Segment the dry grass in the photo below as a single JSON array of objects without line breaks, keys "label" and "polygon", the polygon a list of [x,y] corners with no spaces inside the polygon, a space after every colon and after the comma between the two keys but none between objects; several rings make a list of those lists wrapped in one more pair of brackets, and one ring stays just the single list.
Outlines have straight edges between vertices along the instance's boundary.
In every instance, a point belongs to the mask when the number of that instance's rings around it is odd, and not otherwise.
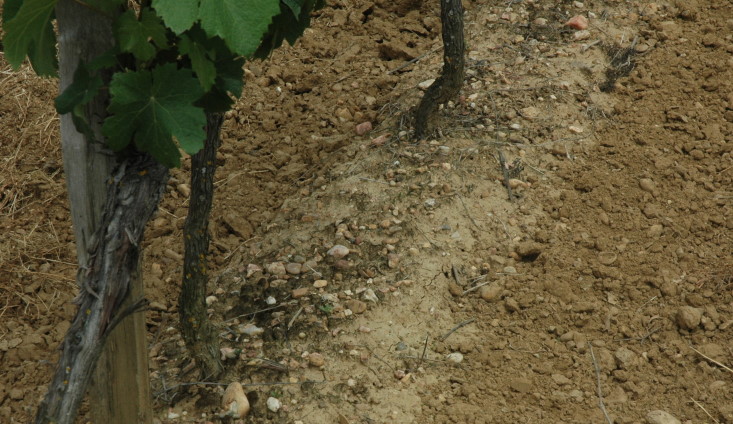
[{"label": "dry grass", "polygon": [[57,92],[57,80],[38,78],[28,65],[15,71],[0,57],[0,124],[5,129],[0,136],[0,230],[4,236],[0,239],[0,316],[23,315],[31,314],[36,316],[49,312],[53,306],[58,306],[59,298],[71,296],[75,289],[74,279],[75,261],[69,242],[70,227],[68,211],[65,205],[66,191],[62,173],[62,161],[58,128],[58,118],[53,106],[53,100]]}]

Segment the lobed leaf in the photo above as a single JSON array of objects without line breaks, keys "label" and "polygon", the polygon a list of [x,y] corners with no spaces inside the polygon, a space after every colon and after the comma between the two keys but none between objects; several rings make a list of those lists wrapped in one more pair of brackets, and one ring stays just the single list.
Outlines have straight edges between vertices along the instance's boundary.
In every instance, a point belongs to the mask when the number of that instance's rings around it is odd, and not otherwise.
[{"label": "lobed leaf", "polygon": [[132,53],[138,61],[147,62],[156,56],[156,48],[151,42],[161,49],[167,47],[166,29],[161,19],[150,9],[144,8],[141,13],[141,17],[139,21],[133,10],[128,10],[117,19],[114,24],[114,32],[122,51]]},{"label": "lobed leaf", "polygon": [[199,0],[153,0],[152,6],[168,27],[178,35],[191,28],[198,19]]},{"label": "lobed leaf", "polygon": [[189,69],[177,69],[176,64],[166,64],[154,68],[150,71],[144,70],[114,74],[110,87],[111,102],[108,110],[112,115],[105,120],[102,130],[107,139],[109,147],[117,151],[124,149],[132,140],[138,150],[148,152],[160,162],[169,167],[180,166],[180,153],[172,138],[175,137],[182,148],[189,154],[195,153],[203,147],[206,120],[204,110],[193,105],[204,93],[198,81]]},{"label": "lobed leaf", "polygon": [[199,13],[202,27],[210,37],[219,36],[224,40],[233,52],[243,56],[250,56],[256,51],[274,16],[280,12],[279,0],[207,0],[201,2]]},{"label": "lobed leaf", "polygon": [[207,50],[203,45],[193,40],[184,33],[178,46],[181,54],[188,55],[191,61],[191,65],[193,70],[196,74],[204,90],[207,91],[211,88],[215,81],[217,73],[216,67],[214,63],[209,57]]},{"label": "lobed leaf", "polygon": [[21,64],[27,55],[32,65],[37,74],[44,76],[54,76],[57,70],[56,47],[56,40],[51,21],[53,19],[56,0],[23,0],[21,5],[17,0],[11,0],[9,4],[9,10],[3,13],[5,34],[4,43],[5,58],[16,70]]}]

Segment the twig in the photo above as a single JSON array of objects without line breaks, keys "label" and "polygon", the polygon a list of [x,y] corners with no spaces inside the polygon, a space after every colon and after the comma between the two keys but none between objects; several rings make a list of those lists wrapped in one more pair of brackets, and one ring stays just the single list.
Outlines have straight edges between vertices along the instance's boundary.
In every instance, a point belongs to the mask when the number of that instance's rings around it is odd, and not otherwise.
[{"label": "twig", "polygon": [[502,151],[498,149],[499,160],[503,175],[504,184],[509,196],[510,203],[514,201],[514,195],[511,188],[509,181],[510,179],[508,170],[506,162],[504,155]]},{"label": "twig", "polygon": [[[488,284],[492,282],[490,281],[486,281],[468,289],[463,292],[462,295],[463,296],[478,289],[483,286],[487,285]],[[486,275],[485,275],[481,277],[484,277],[485,279]]]},{"label": "twig", "polygon": [[694,399],[692,398],[690,398],[692,401],[694,403],[706,413],[716,424],[720,424],[720,422],[716,419],[708,412],[704,406]]},{"label": "twig", "polygon": [[450,335],[459,329],[475,321],[475,317],[467,320],[460,323],[440,338],[441,342],[446,340]]},{"label": "twig", "polygon": [[476,228],[476,229],[481,230],[481,229],[477,223],[471,215],[465,203],[464,202],[463,197],[459,194],[457,194],[457,196],[463,206],[465,211],[471,222]]},{"label": "twig", "polygon": [[729,372],[733,373],[733,369],[732,369],[717,361],[709,357],[702,353],[698,350],[691,346],[690,347],[691,349],[709,361],[715,364]]},{"label": "twig", "polygon": [[443,47],[442,43],[441,45],[417,57],[406,62],[402,65],[394,69],[387,72],[388,76],[399,71],[410,65],[419,61],[425,57],[438,51],[443,48]]},{"label": "twig", "polygon": [[421,353],[420,362],[421,362],[424,360],[428,343],[429,336],[427,334],[426,337],[422,354]]},{"label": "twig", "polygon": [[608,424],[613,424],[613,420],[609,416],[604,403],[601,385],[600,369],[594,354],[593,348],[591,343],[589,341],[588,345],[591,355],[592,361],[594,366],[597,382],[597,393],[599,400],[599,406]]},{"label": "twig", "polygon": [[293,316],[288,323],[287,327],[288,331],[292,326],[294,322],[301,313],[303,311],[303,307],[301,306],[296,312]]}]

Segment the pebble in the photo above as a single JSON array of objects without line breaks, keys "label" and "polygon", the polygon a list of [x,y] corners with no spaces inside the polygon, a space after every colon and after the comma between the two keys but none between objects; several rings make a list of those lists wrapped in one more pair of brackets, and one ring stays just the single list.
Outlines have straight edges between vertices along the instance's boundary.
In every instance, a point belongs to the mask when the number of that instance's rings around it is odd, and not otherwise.
[{"label": "pebble", "polygon": [[428,79],[418,83],[418,87],[423,90],[427,90],[435,81],[435,79]]},{"label": "pebble", "polygon": [[623,369],[628,369],[633,366],[633,364],[636,358],[636,353],[629,349],[625,347],[619,347],[614,353],[614,357],[618,368]]},{"label": "pebble", "polygon": [[227,415],[236,418],[241,418],[247,415],[250,409],[250,405],[248,400],[244,393],[241,383],[237,382],[232,382],[227,388],[223,396],[222,405]]},{"label": "pebble", "polygon": [[581,15],[576,15],[568,20],[564,25],[578,30],[584,30],[588,28],[588,20],[585,16]]},{"label": "pebble", "polygon": [[388,267],[392,269],[396,268],[399,264],[401,257],[399,254],[391,253],[390,252],[387,256],[388,260]]},{"label": "pebble", "polygon": [[512,266],[507,266],[503,268],[503,272],[506,274],[516,274],[517,272],[516,268]]},{"label": "pebble", "polygon": [[268,409],[273,412],[278,412],[282,406],[281,401],[278,399],[274,397],[269,397],[266,402],[267,406]]},{"label": "pebble", "polygon": [[533,385],[531,381],[525,378],[518,378],[510,381],[510,388],[514,391],[521,393],[528,393],[533,389]]},{"label": "pebble", "polygon": [[324,366],[325,364],[325,359],[323,355],[319,353],[313,352],[315,353],[310,353],[308,356],[308,361],[311,366],[319,368]]},{"label": "pebble", "polygon": [[272,296],[268,296],[265,300],[266,304],[269,305],[273,305],[277,303],[276,299]]},{"label": "pebble", "polygon": [[274,262],[267,265],[267,271],[271,274],[279,276],[281,275],[285,275],[286,274],[286,270],[285,265],[281,262]]},{"label": "pebble", "polygon": [[656,190],[656,186],[654,182],[650,179],[646,178],[643,178],[639,180],[639,185],[641,189],[647,192],[652,193]]},{"label": "pebble", "polygon": [[366,300],[376,303],[378,303],[379,299],[375,293],[372,289],[366,289],[364,292],[363,298]]},{"label": "pebble", "polygon": [[648,424],[681,424],[681,421],[669,413],[665,411],[661,410],[655,410],[649,412],[646,416],[646,420]]},{"label": "pebble", "polygon": [[217,297],[212,295],[213,296],[210,296],[206,297],[205,301],[207,306],[211,306],[213,303],[217,302],[218,298]]},{"label": "pebble", "polygon": [[292,262],[285,265],[285,269],[288,274],[297,275],[301,273],[302,269],[302,264],[296,262]]},{"label": "pebble", "polygon": [[665,227],[661,224],[655,224],[651,226],[650,226],[648,230],[648,233],[649,237],[653,238],[657,238],[661,236]]},{"label": "pebble", "polygon": [[449,361],[457,364],[462,362],[464,358],[463,354],[459,352],[453,352],[447,355],[446,354],[446,359]]},{"label": "pebble", "polygon": [[337,259],[339,259],[343,258],[349,254],[350,252],[349,248],[345,246],[341,245],[335,245],[327,251],[327,254]]},{"label": "pebble", "polygon": [[308,288],[304,287],[303,288],[299,288],[292,290],[292,297],[296,299],[299,298],[306,296],[308,293]]},{"label": "pebble", "polygon": [[510,297],[505,300],[505,307],[508,312],[516,312],[520,310],[520,306],[516,300]]},{"label": "pebble", "polygon": [[676,315],[676,321],[679,327],[686,330],[695,330],[700,324],[702,316],[702,310],[694,307],[688,306],[682,306],[678,311]]},{"label": "pebble", "polygon": [[358,136],[359,135],[363,135],[371,131],[372,130],[372,126],[371,122],[367,121],[356,125],[355,130]]},{"label": "pebble", "polygon": [[609,251],[605,251],[603,252],[599,252],[598,257],[598,261],[602,264],[608,266],[612,265],[616,262],[618,257],[615,253]]},{"label": "pebble", "polygon": [[323,288],[327,286],[328,285],[328,281],[326,280],[317,280],[313,283],[313,287],[318,288]]},{"label": "pebble", "polygon": [[503,290],[499,284],[495,283],[490,284],[479,288],[479,296],[483,299],[490,302],[493,301],[498,300]]},{"label": "pebble", "polygon": [[348,300],[344,303],[347,308],[351,310],[354,314],[360,314],[364,313],[367,309],[367,305],[366,303],[359,300],[353,299],[349,299],[351,300]]},{"label": "pebble", "polygon": [[264,333],[264,329],[260,328],[253,324],[249,324],[243,325],[245,324],[238,326],[238,332],[239,330],[240,334],[244,334],[248,336],[255,336]]}]

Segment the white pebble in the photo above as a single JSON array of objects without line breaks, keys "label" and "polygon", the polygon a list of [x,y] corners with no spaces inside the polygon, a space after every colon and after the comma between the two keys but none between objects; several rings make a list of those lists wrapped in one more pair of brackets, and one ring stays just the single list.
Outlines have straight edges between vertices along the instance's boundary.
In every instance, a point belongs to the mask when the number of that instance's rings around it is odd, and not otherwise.
[{"label": "white pebble", "polygon": [[378,303],[379,299],[375,293],[372,289],[367,289],[364,293],[363,298],[366,300],[371,301],[375,303]]},{"label": "white pebble", "polygon": [[282,405],[280,400],[274,397],[269,397],[266,402],[267,406],[267,407],[270,411],[275,412],[279,411]]},{"label": "white pebble", "polygon": [[446,359],[457,364],[462,362],[464,358],[463,356],[464,355],[459,352],[455,352],[448,354],[446,357]]},{"label": "white pebble", "polygon": [[327,254],[334,257],[334,258],[338,259],[342,258],[346,256],[350,253],[350,251],[346,246],[340,245],[334,245],[332,248],[327,251]]},{"label": "white pebble", "polygon": [[276,299],[272,296],[268,296],[265,301],[267,305],[273,305],[277,303]]}]

